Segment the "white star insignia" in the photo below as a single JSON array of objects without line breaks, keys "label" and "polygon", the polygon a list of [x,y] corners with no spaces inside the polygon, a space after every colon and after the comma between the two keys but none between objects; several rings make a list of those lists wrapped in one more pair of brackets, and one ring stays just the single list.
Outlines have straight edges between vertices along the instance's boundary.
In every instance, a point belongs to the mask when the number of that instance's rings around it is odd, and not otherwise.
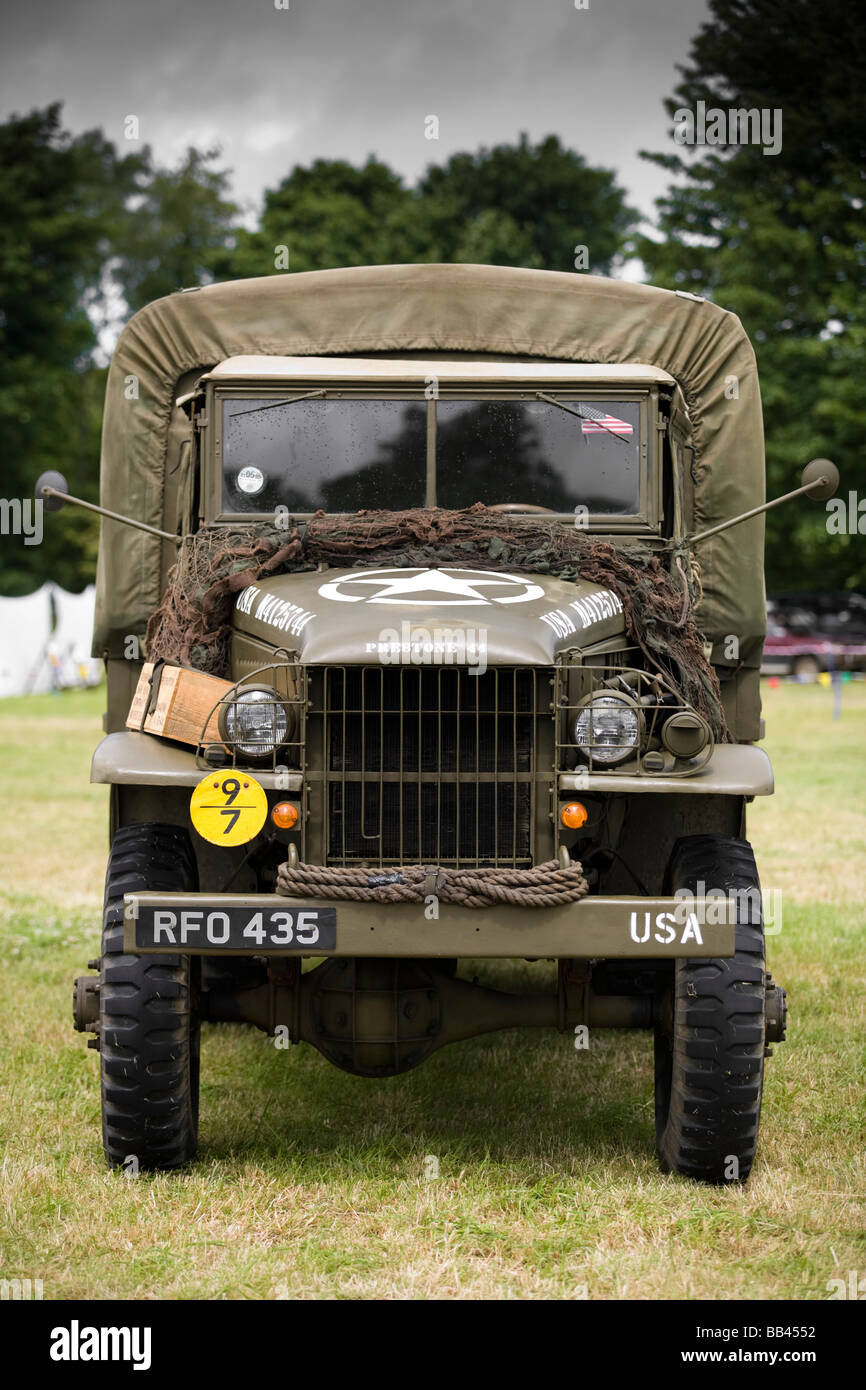
[{"label": "white star insignia", "polygon": [[[543,588],[520,576],[493,573],[482,571],[455,571],[427,569],[422,571],[400,570],[386,570],[346,576],[327,582],[318,590],[321,596],[346,602],[366,602],[412,606],[430,606],[431,602],[443,606],[470,606],[487,605],[492,601],[508,604],[543,597]],[[343,591],[358,586],[370,586],[378,590],[368,596]],[[496,587],[509,591],[504,594],[487,598],[479,589]],[[426,596],[412,599],[413,594]]]}]

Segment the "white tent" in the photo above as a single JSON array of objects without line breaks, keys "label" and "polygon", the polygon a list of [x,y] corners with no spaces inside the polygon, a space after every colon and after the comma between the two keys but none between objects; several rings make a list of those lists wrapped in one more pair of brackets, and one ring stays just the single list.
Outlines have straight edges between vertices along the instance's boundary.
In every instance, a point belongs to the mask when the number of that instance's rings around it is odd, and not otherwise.
[{"label": "white tent", "polygon": [[32,594],[16,598],[0,597],[0,697],[46,692],[55,689],[96,684],[102,677],[101,664],[89,657],[94,608],[95,587],[91,584],[79,595],[69,593],[53,583],[47,582]]},{"label": "white tent", "polygon": [[55,629],[48,644],[48,656],[55,670],[58,684],[63,688],[99,684],[103,674],[102,663],[92,658],[90,653],[94,618],[95,587],[92,583],[81,593],[76,595],[54,585]]},{"label": "white tent", "polygon": [[49,690],[54,687],[52,669],[47,657],[46,648],[51,635],[53,618],[52,603],[53,584],[46,583],[34,593],[22,597],[10,598],[0,597],[0,693],[2,697]]}]

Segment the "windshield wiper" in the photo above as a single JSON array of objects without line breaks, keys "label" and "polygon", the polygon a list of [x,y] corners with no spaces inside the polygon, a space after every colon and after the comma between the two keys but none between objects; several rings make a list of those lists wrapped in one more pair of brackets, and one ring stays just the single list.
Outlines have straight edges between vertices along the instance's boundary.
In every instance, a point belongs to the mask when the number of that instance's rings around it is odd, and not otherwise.
[{"label": "windshield wiper", "polygon": [[550,395],[540,392],[536,392],[536,397],[576,416],[581,419],[602,429],[627,448],[629,447],[625,439],[612,428],[606,425],[601,421]]},{"label": "windshield wiper", "polygon": [[256,413],[310,399],[326,397],[326,392],[323,388],[295,397],[269,403],[259,407],[231,412],[229,416],[231,419],[251,413]]}]

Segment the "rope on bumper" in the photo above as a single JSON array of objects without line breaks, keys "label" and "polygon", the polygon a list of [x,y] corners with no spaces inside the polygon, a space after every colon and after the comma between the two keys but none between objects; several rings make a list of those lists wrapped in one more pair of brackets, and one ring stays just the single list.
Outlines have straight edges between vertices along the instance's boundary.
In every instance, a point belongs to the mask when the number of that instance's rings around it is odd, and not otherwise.
[{"label": "rope on bumper", "polygon": [[467,907],[484,908],[497,904],[531,907],[551,907],[577,901],[589,891],[580,863],[574,862],[564,869],[556,859],[529,869],[498,868],[452,869],[411,866],[389,871],[349,867],[283,863],[277,871],[277,893],[293,897],[319,897],[388,903],[405,902],[423,903],[430,896]]}]

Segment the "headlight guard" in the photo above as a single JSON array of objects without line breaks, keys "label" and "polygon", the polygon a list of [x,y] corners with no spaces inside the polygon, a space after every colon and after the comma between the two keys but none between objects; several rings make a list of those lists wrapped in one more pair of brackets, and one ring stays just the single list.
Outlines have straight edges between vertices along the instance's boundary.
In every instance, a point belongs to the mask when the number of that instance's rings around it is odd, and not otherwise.
[{"label": "headlight guard", "polygon": [[241,678],[215,703],[203,725],[196,753],[196,763],[204,769],[215,766],[251,766],[257,771],[303,769],[306,733],[307,684],[305,668],[300,665],[295,654],[279,649],[276,661],[255,668]]},{"label": "headlight guard", "polygon": [[556,721],[556,765],[562,772],[582,768],[596,774],[687,778],[699,774],[712,757],[715,741],[708,721],[686,701],[669,676],[660,672],[626,665],[614,654],[595,664],[579,661],[565,662],[558,666],[554,677]]}]

